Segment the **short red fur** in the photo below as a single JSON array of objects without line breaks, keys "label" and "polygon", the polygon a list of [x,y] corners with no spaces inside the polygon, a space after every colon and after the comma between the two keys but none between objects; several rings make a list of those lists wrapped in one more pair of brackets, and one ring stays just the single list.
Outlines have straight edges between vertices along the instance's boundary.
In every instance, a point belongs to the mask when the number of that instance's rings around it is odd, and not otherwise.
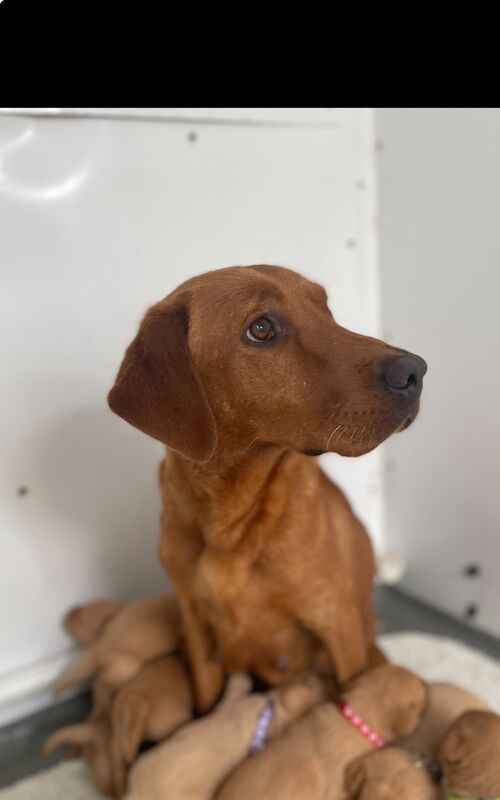
[{"label": "short red fur", "polygon": [[[407,426],[417,414],[420,390],[408,397],[402,391],[389,392],[380,377],[385,363],[406,353],[374,338],[358,335],[335,323],[323,288],[289,269],[260,265],[216,270],[189,280],[148,311],[127,351],[108,399],[113,412],[169,447],[159,473],[163,505],[160,557],[172,580],[181,607],[186,647],[194,679],[198,709],[206,712],[220,696],[226,672],[250,671],[274,686],[303,670],[326,665],[342,686],[366,667],[373,651],[375,626],[372,595],[375,566],[372,546],[364,528],[340,489],[329,480],[312,455],[327,451],[354,457],[369,452],[394,432]],[[271,321],[277,336],[270,342],[252,342],[248,329],[265,334],[268,325],[253,326],[261,318]]]}]

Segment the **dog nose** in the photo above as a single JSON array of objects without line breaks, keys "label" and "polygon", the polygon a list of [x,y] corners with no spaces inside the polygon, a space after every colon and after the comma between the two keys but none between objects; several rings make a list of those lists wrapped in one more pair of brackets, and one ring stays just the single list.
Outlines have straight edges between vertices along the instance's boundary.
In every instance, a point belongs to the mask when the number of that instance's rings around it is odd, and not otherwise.
[{"label": "dog nose", "polygon": [[383,379],[388,389],[401,395],[414,398],[421,394],[422,388],[423,378],[427,370],[427,364],[421,357],[410,354],[405,354],[393,358],[386,362],[383,371]]}]

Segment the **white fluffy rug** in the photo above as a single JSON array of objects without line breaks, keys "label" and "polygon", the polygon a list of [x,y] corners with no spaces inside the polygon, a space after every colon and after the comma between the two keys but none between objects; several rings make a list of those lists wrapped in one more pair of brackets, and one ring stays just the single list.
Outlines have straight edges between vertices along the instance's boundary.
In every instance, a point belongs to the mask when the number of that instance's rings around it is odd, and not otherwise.
[{"label": "white fluffy rug", "polygon": [[[380,638],[380,644],[391,660],[415,671],[427,680],[454,682],[482,696],[495,710],[500,712],[500,664],[479,653],[451,640],[415,633],[385,635]],[[41,774],[20,782],[0,792],[0,800],[101,800],[101,796],[91,784],[85,765],[79,761],[70,761]]]}]

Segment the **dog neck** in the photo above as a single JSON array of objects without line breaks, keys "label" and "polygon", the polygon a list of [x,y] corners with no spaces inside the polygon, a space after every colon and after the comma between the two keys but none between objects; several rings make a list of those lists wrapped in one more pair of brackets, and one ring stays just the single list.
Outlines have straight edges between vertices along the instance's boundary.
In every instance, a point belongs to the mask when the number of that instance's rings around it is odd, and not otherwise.
[{"label": "dog neck", "polygon": [[[278,446],[255,444],[237,458],[220,457],[205,465],[190,461],[170,450],[167,459],[167,468],[172,484],[172,489],[177,492],[186,484],[190,493],[189,499],[207,544],[222,549],[231,549],[239,544],[259,516],[278,513],[275,495],[279,495],[279,506],[285,499],[285,491],[277,493],[274,488],[279,472],[287,458],[293,455],[294,451]],[[293,486],[286,485],[286,491],[293,491]]]}]

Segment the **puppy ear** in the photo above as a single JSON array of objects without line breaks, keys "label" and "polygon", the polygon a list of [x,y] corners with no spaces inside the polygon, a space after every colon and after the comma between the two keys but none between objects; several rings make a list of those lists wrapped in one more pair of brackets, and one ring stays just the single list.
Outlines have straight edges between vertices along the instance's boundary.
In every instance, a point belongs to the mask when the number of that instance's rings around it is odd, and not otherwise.
[{"label": "puppy ear", "polygon": [[148,717],[153,712],[147,700],[140,692],[129,689],[118,693],[112,707],[111,720],[113,743],[113,747],[116,757],[129,765],[134,761],[138,753],[140,745],[144,739],[147,727]]},{"label": "puppy ear", "polygon": [[413,733],[417,727],[423,715],[423,704],[416,700],[410,702],[404,707],[399,709],[393,721],[393,733],[395,738],[407,736]]},{"label": "puppy ear", "polygon": [[360,797],[363,786],[366,780],[366,771],[363,762],[364,757],[356,759],[347,766],[344,773],[344,786],[345,796],[351,800],[355,800]]},{"label": "puppy ear", "polygon": [[109,407],[118,415],[135,427],[192,460],[203,462],[209,459],[216,445],[216,433],[215,422],[202,385],[192,363],[187,340],[189,320],[187,295],[182,295],[165,300],[150,309],[143,320],[137,335],[127,349],[114,385],[108,395]]},{"label": "puppy ear", "polygon": [[443,738],[438,751],[438,757],[441,763],[446,764],[456,764],[461,761],[467,750],[467,743],[462,733],[460,724],[456,724],[462,719],[460,718],[452,724]]},{"label": "puppy ear", "polygon": [[392,722],[392,732],[394,738],[404,737],[413,733],[418,726],[428,706],[429,699],[428,688],[427,684],[420,678],[416,675],[403,668],[395,668],[402,678],[400,700],[394,707],[394,714]]}]

